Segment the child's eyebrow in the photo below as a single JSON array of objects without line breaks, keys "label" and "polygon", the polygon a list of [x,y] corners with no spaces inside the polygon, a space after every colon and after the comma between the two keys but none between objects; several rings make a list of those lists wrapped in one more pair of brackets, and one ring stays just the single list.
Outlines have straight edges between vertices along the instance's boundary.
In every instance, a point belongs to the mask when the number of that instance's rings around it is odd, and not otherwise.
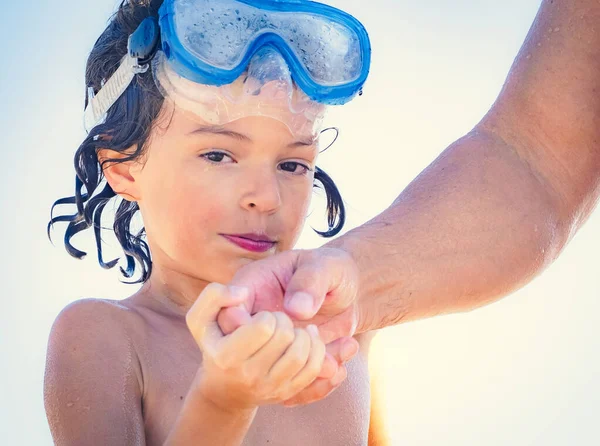
[{"label": "child's eyebrow", "polygon": [[188,135],[200,134],[204,133],[215,134],[221,134],[233,138],[237,139],[244,142],[252,142],[251,138],[243,134],[234,131],[228,130],[220,126],[202,126],[188,133]]},{"label": "child's eyebrow", "polygon": [[[205,133],[222,135],[239,140],[245,142],[252,142],[251,138],[241,133],[226,129],[220,126],[201,126],[192,131],[187,134],[189,135],[200,134]],[[301,140],[288,144],[287,148],[294,148],[299,147],[310,146],[314,145],[316,138],[307,139]]]}]

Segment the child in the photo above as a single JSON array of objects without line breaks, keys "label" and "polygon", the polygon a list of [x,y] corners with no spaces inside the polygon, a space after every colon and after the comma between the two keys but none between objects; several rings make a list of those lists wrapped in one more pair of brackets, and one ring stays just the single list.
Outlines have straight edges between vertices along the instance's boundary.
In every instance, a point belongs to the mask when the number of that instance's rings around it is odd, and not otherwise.
[{"label": "child", "polygon": [[[330,237],[340,231],[344,220],[343,204],[331,179],[316,166],[318,133],[326,104],[344,104],[360,90],[368,72],[368,38],[354,20],[319,5],[308,15],[305,2],[271,2],[271,7],[253,7],[250,2],[211,0],[124,1],[91,52],[86,71],[86,124],[91,131],[76,153],[76,196],[60,200],[56,204],[76,203],[77,214],[54,217],[50,222],[69,221],[65,239],[66,250],[79,259],[86,254],[71,245],[73,235],[94,226],[100,265],[111,269],[117,262],[103,260],[100,235],[103,210],[112,197],[121,200],[114,218],[114,232],[126,255],[127,266],[120,271],[129,279],[139,270],[141,289],[123,301],[82,299],[66,307],[57,318],[50,335],[45,383],[45,405],[55,444],[150,445],[365,445],[369,422],[369,387],[365,349],[352,361],[347,383],[321,402],[292,408],[281,406],[321,376],[339,385],[346,377],[345,369],[332,367],[316,327],[295,328],[292,320],[281,311],[242,315],[245,322],[231,334],[224,335],[217,321],[220,310],[245,303],[247,289],[224,286],[244,264],[293,248],[302,228],[314,184],[320,184],[327,192],[329,230],[320,234]],[[330,34],[316,43],[304,28],[315,23]],[[143,229],[135,233],[131,229],[138,210],[143,218]],[[347,41],[353,42],[342,54],[338,50]],[[241,35],[254,27],[254,35]],[[329,15],[339,18],[330,24]]]}]

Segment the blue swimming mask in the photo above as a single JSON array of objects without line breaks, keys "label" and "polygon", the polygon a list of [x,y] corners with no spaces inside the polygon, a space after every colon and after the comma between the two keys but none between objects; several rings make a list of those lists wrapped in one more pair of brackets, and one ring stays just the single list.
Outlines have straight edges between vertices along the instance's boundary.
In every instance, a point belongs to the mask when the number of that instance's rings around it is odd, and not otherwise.
[{"label": "blue swimming mask", "polygon": [[[163,95],[185,110],[193,112],[204,120],[214,124],[222,124],[253,113],[280,118],[295,134],[317,131],[327,105],[341,105],[351,100],[362,88],[369,74],[371,52],[368,34],[360,22],[350,15],[336,8],[305,0],[165,0],[159,11],[158,24],[160,39],[152,64],[155,81]],[[123,60],[128,66],[121,82],[127,82],[132,70],[140,72],[146,64],[140,64],[141,57],[133,58]],[[148,41],[153,39],[151,29],[139,34]],[[113,95],[119,94],[120,89],[112,87]],[[98,107],[96,115],[106,107]]]}]

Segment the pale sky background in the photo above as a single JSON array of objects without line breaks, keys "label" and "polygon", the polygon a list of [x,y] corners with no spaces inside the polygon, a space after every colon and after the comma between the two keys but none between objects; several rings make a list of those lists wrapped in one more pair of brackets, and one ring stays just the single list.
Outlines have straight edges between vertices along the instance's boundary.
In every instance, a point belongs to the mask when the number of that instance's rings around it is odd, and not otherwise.
[{"label": "pale sky background", "polygon": [[[374,355],[386,393],[387,418],[394,445],[600,445],[596,419],[600,402],[600,338],[594,329],[600,322],[600,269],[597,255],[600,248],[600,215],[594,214],[558,261],[528,287],[491,306],[466,314],[439,317],[386,330],[377,340]],[[51,441],[43,407],[42,383],[48,334],[54,318],[66,304],[82,297],[124,298],[135,290],[118,282],[117,272],[105,272],[97,265],[91,238],[81,240],[91,254],[84,262],[70,258],[61,246],[62,229],[56,233],[56,248],[51,245],[44,234],[50,206],[54,199],[72,194],[74,183],[73,154],[84,135],[82,117],[85,58],[116,4],[115,0],[64,0],[60,2],[5,1],[0,26],[3,56],[0,66],[0,129],[4,146],[0,193],[3,206],[1,229],[4,309],[0,314],[0,439],[6,445],[50,445]],[[341,128],[341,138],[319,163],[334,177],[350,209],[349,229],[381,212],[422,169],[452,142],[470,130],[485,113],[497,95],[538,8],[540,0],[369,0],[336,0],[329,3],[354,13],[369,29],[373,46],[372,74],[361,98],[330,115],[329,123]],[[322,243],[307,227],[298,247],[314,247]]]}]

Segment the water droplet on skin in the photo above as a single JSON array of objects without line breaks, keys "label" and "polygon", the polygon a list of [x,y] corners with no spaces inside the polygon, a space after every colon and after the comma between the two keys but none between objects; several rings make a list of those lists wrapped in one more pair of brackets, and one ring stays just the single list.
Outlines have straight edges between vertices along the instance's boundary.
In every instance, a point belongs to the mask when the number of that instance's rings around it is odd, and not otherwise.
[{"label": "water droplet on skin", "polygon": [[526,59],[530,59],[531,58],[531,54],[528,54],[526,57]]},{"label": "water droplet on skin", "polygon": [[554,32],[557,32],[561,30],[559,29],[561,28],[557,27],[555,29],[554,27]]},{"label": "water droplet on skin", "polygon": [[67,402],[67,407],[71,407],[75,404],[73,402],[69,402],[68,404]]}]

